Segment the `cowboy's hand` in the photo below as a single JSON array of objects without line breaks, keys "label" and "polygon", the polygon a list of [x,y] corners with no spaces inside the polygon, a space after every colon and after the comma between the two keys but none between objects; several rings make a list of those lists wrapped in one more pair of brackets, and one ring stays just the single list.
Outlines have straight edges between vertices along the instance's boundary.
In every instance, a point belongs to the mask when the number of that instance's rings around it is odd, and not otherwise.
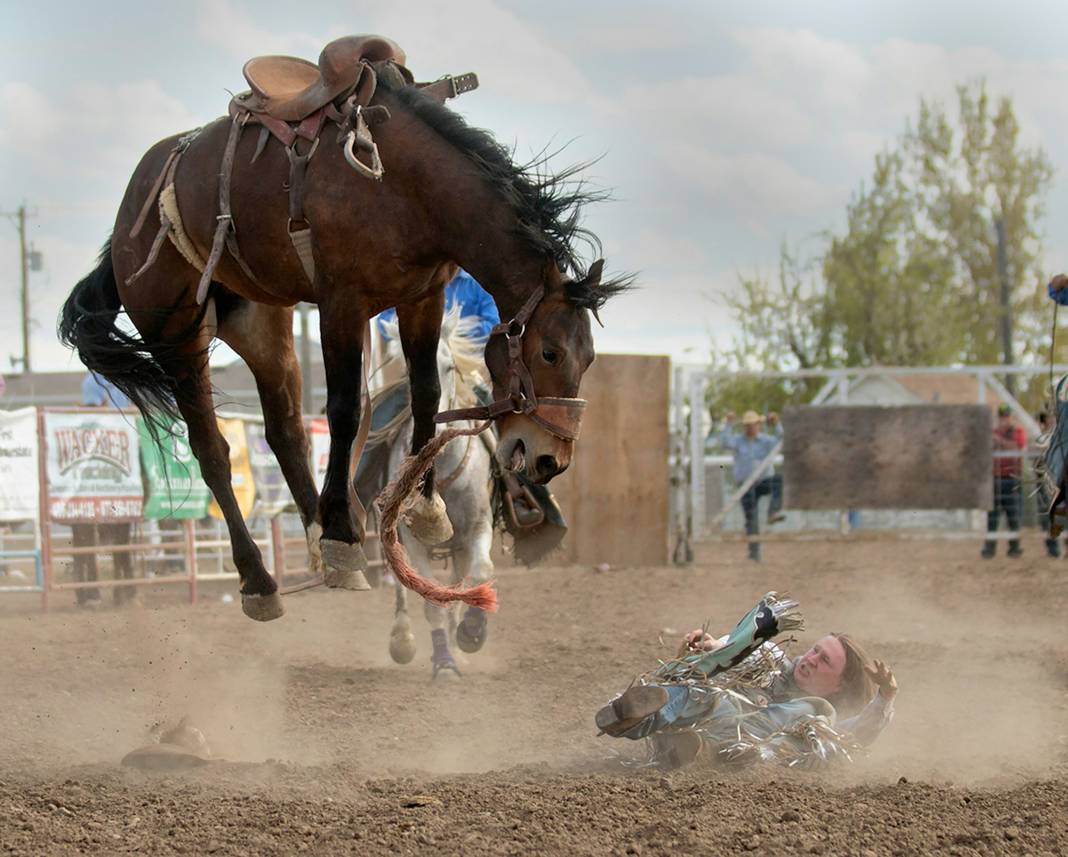
[{"label": "cowboy's hand", "polygon": [[724,421],[727,425],[732,425],[736,419],[736,415],[734,411],[730,411],[725,414]]},{"label": "cowboy's hand", "polygon": [[883,662],[879,660],[875,660],[873,666],[866,668],[867,674],[878,687],[880,695],[888,702],[893,700],[898,690],[896,679],[891,669]]},{"label": "cowboy's hand", "polygon": [[767,422],[769,426],[774,426],[778,424],[779,420],[779,415],[775,412],[769,412],[767,418]]},{"label": "cowboy's hand", "polygon": [[690,654],[711,652],[723,647],[720,642],[702,629],[695,629],[684,636],[681,642],[677,657],[683,657]]}]

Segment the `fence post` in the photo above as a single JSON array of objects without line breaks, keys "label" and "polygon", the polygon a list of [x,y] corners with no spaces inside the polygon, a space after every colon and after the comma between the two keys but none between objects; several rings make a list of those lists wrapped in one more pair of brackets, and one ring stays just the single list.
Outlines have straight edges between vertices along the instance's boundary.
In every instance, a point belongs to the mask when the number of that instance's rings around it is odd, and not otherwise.
[{"label": "fence post", "polygon": [[706,489],[705,485],[704,424],[706,379],[703,371],[695,371],[690,378],[690,421],[691,510],[693,521],[693,537],[698,540],[706,531]]},{"label": "fence post", "polygon": [[186,560],[189,578],[189,591],[190,603],[195,605],[198,598],[198,590],[195,523],[194,519],[184,519],[183,526]]}]

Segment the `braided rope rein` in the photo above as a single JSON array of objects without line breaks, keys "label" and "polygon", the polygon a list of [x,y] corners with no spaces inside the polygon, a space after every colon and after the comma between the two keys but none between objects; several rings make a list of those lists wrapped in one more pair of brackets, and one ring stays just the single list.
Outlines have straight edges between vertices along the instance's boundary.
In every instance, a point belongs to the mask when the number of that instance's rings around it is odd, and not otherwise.
[{"label": "braided rope rein", "polygon": [[414,456],[407,457],[393,481],[385,488],[376,501],[380,514],[380,546],[386,566],[400,583],[434,605],[441,606],[457,601],[494,613],[499,605],[492,580],[473,587],[445,586],[432,579],[424,578],[410,563],[407,552],[399,539],[397,527],[401,514],[409,506],[409,499],[418,488],[437,456],[447,444],[456,438],[481,434],[493,424],[491,419],[470,428],[449,428],[434,437]]}]

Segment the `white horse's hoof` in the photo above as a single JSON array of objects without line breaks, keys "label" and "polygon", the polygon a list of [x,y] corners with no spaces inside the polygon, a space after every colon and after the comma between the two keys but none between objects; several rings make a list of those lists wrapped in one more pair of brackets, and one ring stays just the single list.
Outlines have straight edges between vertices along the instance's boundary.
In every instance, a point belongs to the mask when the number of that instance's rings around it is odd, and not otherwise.
[{"label": "white horse's hoof", "polygon": [[254,620],[262,622],[270,621],[281,617],[285,612],[280,594],[276,592],[268,595],[248,594],[242,593],[242,610],[246,616]]},{"label": "white horse's hoof", "polygon": [[447,513],[445,504],[440,495],[435,492],[430,499],[420,494],[409,510],[405,513],[404,520],[414,537],[426,546],[433,547],[449,541],[453,536],[453,528]]},{"label": "white horse's hoof", "polygon": [[371,588],[364,574],[367,562],[362,546],[358,543],[350,544],[330,539],[321,539],[320,544],[323,568],[324,582],[327,587],[359,591],[365,591]]},{"label": "white horse's hoof", "polygon": [[407,664],[412,662],[417,652],[415,637],[410,629],[396,629],[391,633],[389,649],[392,660],[399,664]]},{"label": "white horse's hoof", "polygon": [[465,653],[474,653],[482,650],[488,635],[488,619],[485,611],[470,606],[466,612],[463,620],[455,628],[455,639],[458,647]]}]

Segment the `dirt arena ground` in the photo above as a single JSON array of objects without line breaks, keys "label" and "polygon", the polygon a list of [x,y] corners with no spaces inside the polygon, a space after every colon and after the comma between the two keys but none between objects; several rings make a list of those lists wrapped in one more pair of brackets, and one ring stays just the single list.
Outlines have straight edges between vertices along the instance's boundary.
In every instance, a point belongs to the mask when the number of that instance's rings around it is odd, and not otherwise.
[{"label": "dirt arena ground", "polygon": [[[498,579],[502,606],[486,650],[466,660],[463,681],[430,683],[428,632],[421,616],[412,616],[421,648],[415,663],[399,668],[387,658],[391,593],[310,592],[292,596],[281,621],[258,626],[216,597],[195,608],[179,604],[180,590],[145,594],[148,606],[81,614],[62,603],[47,617],[16,596],[0,600],[0,853],[26,855],[91,853],[280,855],[287,854],[733,854],[1065,854],[1068,843],[1068,560],[1046,560],[1036,539],[1021,560],[980,561],[977,543],[772,544],[759,568],[742,561],[742,545],[703,546],[693,568],[505,570]],[[668,651],[659,641],[710,619],[724,631],[769,588],[799,597],[808,620],[797,647],[829,630],[850,630],[895,667],[901,687],[895,721],[867,759],[844,771],[816,775],[778,770],[733,777],[702,768],[668,774],[624,769],[615,754],[638,757],[640,746],[595,736],[592,715],[604,701]],[[223,760],[183,773],[145,774],[117,765],[155,721],[193,718]]]}]

